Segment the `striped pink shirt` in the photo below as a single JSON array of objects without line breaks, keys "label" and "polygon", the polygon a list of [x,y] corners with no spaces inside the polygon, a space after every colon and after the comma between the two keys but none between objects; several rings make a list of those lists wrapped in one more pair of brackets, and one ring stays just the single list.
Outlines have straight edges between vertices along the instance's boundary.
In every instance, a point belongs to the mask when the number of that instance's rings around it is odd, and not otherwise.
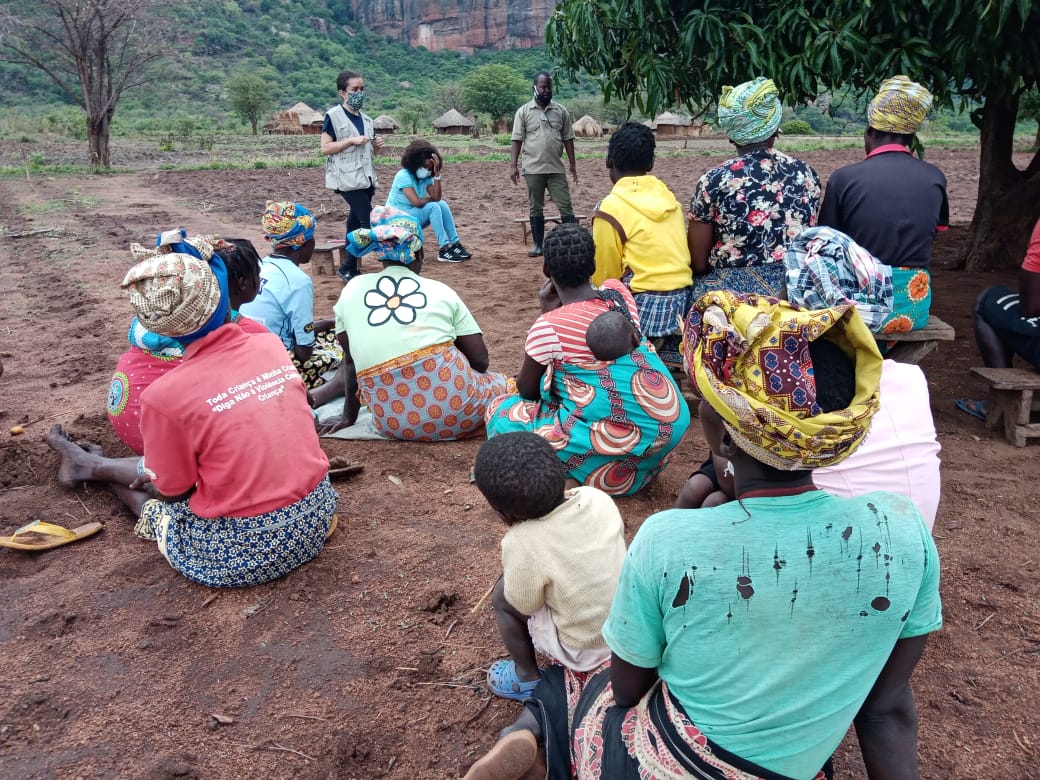
[{"label": "striped pink shirt", "polygon": [[[587,300],[564,305],[539,317],[529,330],[525,345],[526,354],[540,364],[547,365],[555,361],[570,363],[586,363],[596,360],[586,342],[586,332],[593,320],[610,309],[607,302],[599,298]],[[611,279],[604,281],[602,288],[614,289],[621,293],[636,324],[639,324],[636,305],[628,288],[618,280]]]}]

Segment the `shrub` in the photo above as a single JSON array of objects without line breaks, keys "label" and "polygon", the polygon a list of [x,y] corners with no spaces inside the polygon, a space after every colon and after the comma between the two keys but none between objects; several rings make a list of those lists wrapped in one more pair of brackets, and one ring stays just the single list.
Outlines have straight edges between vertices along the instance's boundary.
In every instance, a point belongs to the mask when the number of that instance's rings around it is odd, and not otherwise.
[{"label": "shrub", "polygon": [[780,129],[783,134],[800,136],[805,135],[815,135],[814,131],[811,125],[803,120],[798,119],[788,121],[782,124]]},{"label": "shrub", "polygon": [[494,142],[499,145],[506,146],[511,146],[511,133],[502,133],[494,136]]}]

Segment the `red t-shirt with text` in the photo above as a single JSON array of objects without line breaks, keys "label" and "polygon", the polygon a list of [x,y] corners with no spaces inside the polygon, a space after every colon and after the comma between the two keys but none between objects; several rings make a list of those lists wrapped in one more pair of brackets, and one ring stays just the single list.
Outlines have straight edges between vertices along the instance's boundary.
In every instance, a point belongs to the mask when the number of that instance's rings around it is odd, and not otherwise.
[{"label": "red t-shirt with text", "polygon": [[201,517],[251,517],[291,505],[311,492],[328,471],[328,461],[320,446],[303,383],[280,339],[269,333],[248,335],[235,323],[227,323],[188,347],[180,367],[155,381],[142,395],[142,427],[146,467],[155,474],[153,482],[162,494],[175,497],[197,486],[188,503],[192,511]]}]

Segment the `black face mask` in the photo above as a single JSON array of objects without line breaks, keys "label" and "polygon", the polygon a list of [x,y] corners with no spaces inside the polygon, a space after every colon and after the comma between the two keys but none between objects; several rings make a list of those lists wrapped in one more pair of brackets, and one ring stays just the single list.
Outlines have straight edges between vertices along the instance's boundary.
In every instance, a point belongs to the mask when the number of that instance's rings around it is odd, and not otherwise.
[{"label": "black face mask", "polygon": [[534,100],[538,105],[543,107],[549,105],[553,97],[552,93],[544,94],[540,94],[536,92],[534,96]]}]

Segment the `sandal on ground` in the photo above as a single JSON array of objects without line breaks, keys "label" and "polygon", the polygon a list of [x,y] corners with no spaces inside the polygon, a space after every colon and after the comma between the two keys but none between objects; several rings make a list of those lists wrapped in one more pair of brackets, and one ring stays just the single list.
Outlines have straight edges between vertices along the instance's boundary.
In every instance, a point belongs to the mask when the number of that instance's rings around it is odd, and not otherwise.
[{"label": "sandal on ground", "polygon": [[330,538],[336,529],[338,522],[338,517],[335,513],[331,518],[328,530],[325,537],[326,541]]},{"label": "sandal on ground", "polygon": [[534,764],[538,757],[538,745],[533,733],[525,729],[519,729],[508,734],[499,740],[486,755],[477,761],[464,776],[464,780],[518,780],[524,777]]},{"label": "sandal on ground", "polygon": [[956,407],[962,411],[985,422],[987,414],[987,402],[983,400],[961,398],[954,401]]},{"label": "sandal on ground", "polygon": [[330,479],[339,479],[355,475],[362,472],[364,468],[363,464],[351,461],[343,456],[335,456],[329,459],[329,467],[328,475]]},{"label": "sandal on ground", "polygon": [[103,527],[102,523],[93,522],[71,529],[54,524],[37,520],[18,529],[10,536],[0,537],[0,546],[15,549],[27,551],[42,551],[52,549],[90,536],[100,531]]},{"label": "sandal on ground", "polygon": [[517,675],[515,663],[512,659],[504,659],[493,662],[487,672],[487,685],[491,692],[500,697],[520,701],[525,701],[530,697],[541,678],[530,681],[521,681]]}]

